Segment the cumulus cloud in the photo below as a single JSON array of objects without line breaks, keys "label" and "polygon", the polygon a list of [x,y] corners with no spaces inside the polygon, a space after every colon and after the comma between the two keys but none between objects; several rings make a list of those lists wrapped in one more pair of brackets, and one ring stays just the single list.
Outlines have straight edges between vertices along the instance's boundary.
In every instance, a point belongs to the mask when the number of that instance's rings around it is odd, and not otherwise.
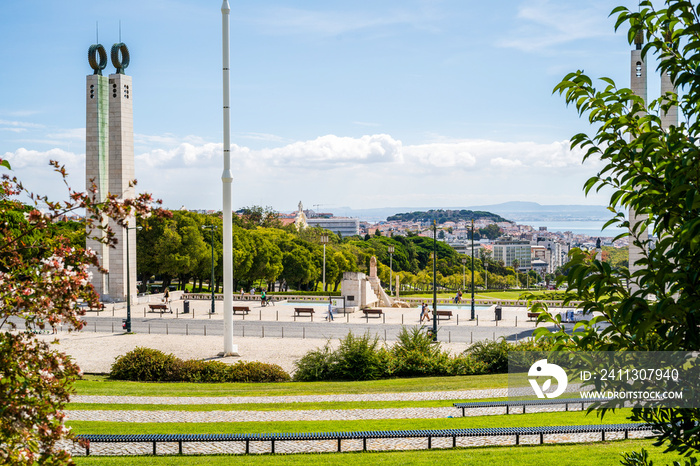
[{"label": "cumulus cloud", "polygon": [[[595,163],[581,169],[582,151],[570,151],[568,140],[542,144],[531,142],[505,142],[486,140],[445,140],[423,144],[406,145],[386,133],[353,138],[328,135],[306,141],[299,141],[276,148],[253,150],[245,146],[232,145],[231,161],[234,172],[234,198],[243,205],[256,204],[277,206],[290,196],[344,205],[360,202],[364,205],[398,205],[404,202],[428,202],[432,205],[465,205],[490,202],[475,196],[500,196],[495,202],[518,199],[521,194],[508,191],[510,185],[542,178],[552,181],[541,187],[544,197],[580,196],[583,183],[596,169]],[[164,136],[164,147],[138,153],[135,158],[139,190],[153,193],[156,198],[162,198],[168,207],[221,208],[220,182],[223,148],[221,143],[195,143],[182,140],[177,145],[171,136]],[[84,189],[84,155],[56,148],[46,151],[20,149],[0,156],[10,161],[16,174],[36,191],[61,199],[65,190],[59,177],[52,173],[47,163],[52,158],[67,165],[74,189]],[[497,194],[493,192],[493,185],[501,186]],[[464,190],[465,181],[471,187]],[[530,193],[535,201],[537,193]]]}]

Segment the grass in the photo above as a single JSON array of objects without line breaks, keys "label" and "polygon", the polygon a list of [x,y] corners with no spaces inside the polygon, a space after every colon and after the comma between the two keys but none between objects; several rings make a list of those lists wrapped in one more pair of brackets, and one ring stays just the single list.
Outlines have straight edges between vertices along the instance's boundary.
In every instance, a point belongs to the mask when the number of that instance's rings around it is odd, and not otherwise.
[{"label": "grass", "polygon": [[80,466],[122,466],[126,465],[145,466],[190,466],[194,464],[209,466],[220,466],[240,463],[260,465],[325,465],[331,463],[351,463],[355,466],[371,466],[379,464],[412,464],[433,466],[437,464],[541,466],[551,464],[562,466],[584,465],[589,466],[608,466],[612,464],[618,464],[623,452],[638,451],[645,447],[649,452],[654,464],[665,464],[681,458],[674,454],[663,454],[661,450],[652,446],[653,440],[630,440],[598,443],[592,446],[587,444],[562,444],[539,446],[499,447],[485,447],[465,449],[376,452],[364,452],[320,454],[269,455],[230,456],[226,455],[215,456],[159,457],[146,456],[134,457],[76,457],[76,463]]},{"label": "grass", "polygon": [[71,421],[67,422],[74,432],[80,434],[209,434],[305,432],[324,432],[380,430],[425,429],[496,427],[503,427],[611,424],[631,422],[627,419],[631,412],[630,408],[607,413],[602,420],[593,413],[588,415],[584,412],[554,412],[504,416],[481,416],[427,419],[394,419],[335,421],[288,421],[266,422],[168,423],[131,423],[88,421]]},{"label": "grass", "polygon": [[275,383],[164,383],[131,382],[110,380],[105,376],[87,376],[75,383],[76,395],[130,396],[282,396],[305,395],[358,394],[465,390],[500,388],[508,387],[508,374],[493,374],[491,375],[387,379],[371,381],[346,382],[297,382]]}]

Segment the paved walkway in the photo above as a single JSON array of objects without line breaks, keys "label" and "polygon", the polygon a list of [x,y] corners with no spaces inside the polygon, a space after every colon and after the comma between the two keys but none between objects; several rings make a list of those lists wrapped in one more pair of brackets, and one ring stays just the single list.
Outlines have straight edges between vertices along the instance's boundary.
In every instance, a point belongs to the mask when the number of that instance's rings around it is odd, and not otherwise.
[{"label": "paved walkway", "polygon": [[168,397],[146,396],[97,396],[75,395],[71,397],[71,402],[78,403],[123,404],[195,405],[216,404],[278,403],[327,402],[399,401],[463,400],[506,397],[507,389],[500,389],[467,390],[459,391],[409,392],[362,394],[301,395],[293,396],[248,396],[226,397]]}]

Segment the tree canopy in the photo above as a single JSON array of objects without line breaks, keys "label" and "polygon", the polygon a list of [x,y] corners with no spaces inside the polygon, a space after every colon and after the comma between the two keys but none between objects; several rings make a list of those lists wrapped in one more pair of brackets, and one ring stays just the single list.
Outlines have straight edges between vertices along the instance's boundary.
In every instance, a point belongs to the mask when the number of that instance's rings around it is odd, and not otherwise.
[{"label": "tree canopy", "polygon": [[[610,78],[600,78],[600,89],[581,71],[568,74],[554,91],[564,95],[567,103],[574,106],[595,128],[591,134],[581,133],[572,137],[572,146],[586,150],[584,159],[599,158],[605,167],[585,183],[585,191],[611,189],[610,208],[617,213],[608,223],[629,229],[626,213],[629,208],[649,217],[637,226],[637,232],[649,229],[657,240],[653,247],[650,241],[633,240],[645,252],[637,264],[642,268],[632,274],[625,267],[613,268],[584,251],[572,249],[565,279],[568,302],[582,301],[581,308],[594,316],[568,333],[561,328],[553,334],[560,346],[573,345],[580,349],[608,351],[696,351],[700,349],[700,140],[698,109],[700,99],[700,54],[696,53],[700,45],[700,8],[687,1],[668,0],[663,9],[656,9],[651,1],[642,1],[637,12],[619,6],[611,13],[617,16],[616,28],[627,27],[630,44],[639,33],[644,37],[643,57],[658,56],[658,73],[667,74],[680,91],[666,93],[648,103],[627,88],[619,88]],[[634,410],[633,419],[653,423],[667,449],[689,454],[700,451],[700,409],[642,408]],[[665,128],[660,119],[673,105],[678,107],[679,122]],[[628,456],[626,464],[647,465],[642,453]],[[544,315],[542,319],[558,324],[557,319]],[[540,335],[549,334],[547,329],[538,329]],[[687,363],[697,368],[696,360]]]}]

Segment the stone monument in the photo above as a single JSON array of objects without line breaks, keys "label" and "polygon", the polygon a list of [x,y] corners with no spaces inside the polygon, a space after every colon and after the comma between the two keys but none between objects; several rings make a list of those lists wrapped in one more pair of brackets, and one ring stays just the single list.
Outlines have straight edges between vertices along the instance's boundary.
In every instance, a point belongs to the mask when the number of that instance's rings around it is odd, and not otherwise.
[{"label": "stone monument", "polygon": [[[101,74],[107,63],[107,54],[102,44],[94,44],[89,49],[87,58],[94,74],[87,76],[86,95],[86,187],[89,191],[94,182],[96,201],[104,201],[109,193],[121,199],[134,199],[134,189],[130,184],[134,177],[132,78],[124,73],[130,61],[128,47],[122,42],[112,45],[110,59],[117,71],[106,78]],[[104,268],[108,270],[107,275],[93,269],[92,284],[102,298],[120,301],[126,300],[127,293],[136,299],[136,229],[127,229],[109,221],[117,241],[116,248],[110,249],[97,241],[88,239],[85,245],[96,251]],[[127,271],[126,241],[130,242],[129,266]],[[130,227],[136,227],[133,216],[127,219]],[[132,289],[127,291],[127,272]],[[88,235],[101,233],[88,231]]]}]

